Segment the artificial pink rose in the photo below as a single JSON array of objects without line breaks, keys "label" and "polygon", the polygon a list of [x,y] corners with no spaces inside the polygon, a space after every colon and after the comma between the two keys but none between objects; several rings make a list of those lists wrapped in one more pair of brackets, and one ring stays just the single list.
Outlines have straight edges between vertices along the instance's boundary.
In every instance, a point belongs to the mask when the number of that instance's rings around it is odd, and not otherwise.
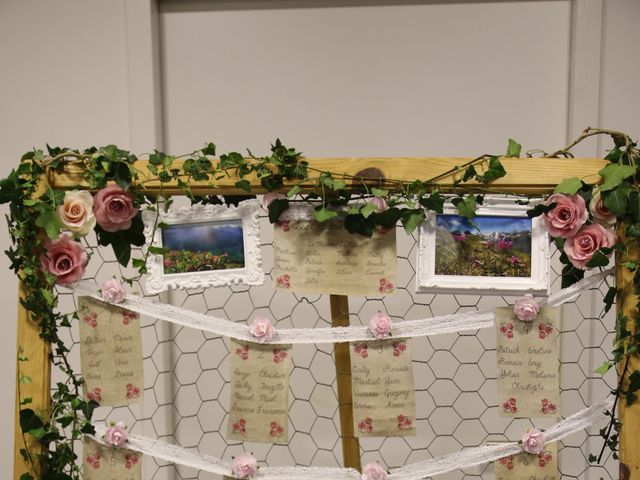
[{"label": "artificial pink rose", "polygon": [[566,240],[564,246],[564,250],[572,265],[579,269],[584,270],[588,268],[586,265],[592,258],[595,252],[602,248],[614,246],[616,240],[613,231],[604,227],[599,224],[591,224],[582,227],[574,236]]},{"label": "artificial pink rose", "polygon": [[274,200],[279,199],[287,199],[286,195],[283,194],[279,192],[267,192],[263,197],[263,207],[265,211],[268,211],[268,207],[270,203]]},{"label": "artificial pink rose", "polygon": [[530,294],[525,294],[524,296],[517,300],[514,306],[514,312],[519,320],[529,322],[535,320],[536,317],[539,311],[540,307],[536,299]]},{"label": "artificial pink rose", "polygon": [[76,236],[85,236],[94,228],[96,221],[93,211],[93,197],[88,191],[66,191],[64,197],[63,204],[57,207],[57,215],[64,228],[72,233]]},{"label": "artificial pink rose", "polygon": [[111,185],[97,192],[94,198],[94,211],[97,222],[104,231],[113,232],[130,229],[132,220],[136,215],[138,210],[133,204],[133,195],[129,192],[124,191],[119,185]]},{"label": "artificial pink rose", "polygon": [[368,201],[375,206],[377,211],[380,212],[384,211],[388,209],[388,207],[387,203],[384,198],[376,197],[375,197]]},{"label": "artificial pink rose", "polygon": [[246,453],[242,453],[234,458],[233,461],[232,471],[235,476],[242,479],[246,478],[250,478],[254,476],[257,470],[257,462],[255,458],[250,454]]},{"label": "artificial pink rose", "polygon": [[544,219],[549,235],[555,237],[568,238],[574,235],[588,219],[588,213],[584,199],[579,195],[568,195],[556,193],[549,196],[546,202],[547,205],[554,203],[557,204],[553,209],[544,214]]},{"label": "artificial pink rose", "polygon": [[118,422],[107,429],[103,437],[104,442],[111,445],[119,447],[123,445],[127,440],[127,434],[125,426],[123,422]]},{"label": "artificial pink rose", "polygon": [[378,463],[369,463],[364,466],[362,473],[362,480],[387,480],[388,476],[387,473],[382,466]]},{"label": "artificial pink rose", "polygon": [[544,433],[534,428],[535,429],[531,429],[525,433],[522,439],[522,449],[526,452],[534,454],[538,454],[544,450],[545,437]]},{"label": "artificial pink rose", "polygon": [[45,244],[46,251],[41,257],[41,264],[43,271],[53,274],[56,278],[56,283],[60,285],[67,285],[76,282],[81,279],[84,274],[88,258],[85,248],[82,244],[73,240],[67,235],[61,234],[58,240],[54,240],[46,239]]},{"label": "artificial pink rose", "polygon": [[101,295],[104,300],[111,303],[120,303],[124,300],[126,293],[124,286],[119,281],[113,278],[104,283],[101,289]]},{"label": "artificial pink rose", "polygon": [[603,226],[608,227],[615,225],[616,221],[616,215],[611,212],[604,204],[602,199],[600,189],[594,190],[592,198],[589,204],[589,209],[593,217],[593,221],[596,223],[602,224]]},{"label": "artificial pink rose", "polygon": [[388,316],[379,312],[372,316],[370,320],[369,327],[374,336],[378,338],[385,338],[391,334],[392,322],[389,316]]},{"label": "artificial pink rose", "polygon": [[249,331],[254,338],[259,342],[267,342],[271,340],[275,335],[276,331],[272,323],[268,318],[261,316],[256,316],[249,328]]}]

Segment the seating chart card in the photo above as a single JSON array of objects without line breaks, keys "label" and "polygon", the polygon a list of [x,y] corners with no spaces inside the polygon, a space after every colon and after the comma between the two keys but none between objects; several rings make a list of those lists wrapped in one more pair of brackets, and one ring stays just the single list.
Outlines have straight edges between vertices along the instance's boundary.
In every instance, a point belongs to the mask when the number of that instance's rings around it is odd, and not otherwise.
[{"label": "seating chart card", "polygon": [[324,222],[305,220],[284,220],[276,223],[274,227],[274,262],[272,274],[276,287],[300,292],[345,295],[372,295],[389,294],[395,291],[397,279],[396,236],[395,228],[384,232],[378,231],[370,238],[349,233],[344,227],[342,220],[332,220]]},{"label": "seating chart card", "polygon": [[497,354],[497,376],[499,407],[501,415],[513,417],[560,417],[560,403],[559,364],[557,340],[557,327],[559,320],[559,308],[543,307],[535,320],[529,322],[519,321],[510,307],[496,308]]},{"label": "seating chart card", "polygon": [[85,436],[83,443],[83,478],[86,480],[141,480],[141,454],[127,449],[111,447],[100,444]]},{"label": "seating chart card", "polygon": [[274,443],[286,443],[288,439],[288,406],[289,378],[291,366],[291,348],[287,345],[269,345],[231,340],[230,368],[231,372],[230,407],[227,438],[235,440]]},{"label": "seating chart card", "polygon": [[97,401],[100,405],[107,406],[125,405],[142,401],[144,388],[143,363],[139,317],[136,313],[98,301],[90,297],[79,297],[79,306],[81,368],[85,382],[84,386],[86,399]]},{"label": "seating chart card", "polygon": [[557,459],[557,443],[552,443],[544,446],[544,451],[539,454],[535,454],[523,453],[516,455],[506,457],[494,462],[495,480],[557,480],[558,476]]},{"label": "seating chart card", "polygon": [[415,398],[412,363],[408,339],[389,339],[375,341],[351,343],[352,381],[354,421],[355,434],[359,437],[400,436],[415,435]]}]

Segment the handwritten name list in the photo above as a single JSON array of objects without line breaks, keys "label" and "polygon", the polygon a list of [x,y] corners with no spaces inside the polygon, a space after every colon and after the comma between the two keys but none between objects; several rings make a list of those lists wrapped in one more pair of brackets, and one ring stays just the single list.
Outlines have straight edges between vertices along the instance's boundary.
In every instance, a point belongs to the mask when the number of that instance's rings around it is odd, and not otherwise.
[{"label": "handwritten name list", "polygon": [[230,367],[231,371],[230,408],[227,438],[235,440],[274,443],[286,443],[288,439],[288,396],[289,386],[288,382],[291,365],[291,348],[287,345],[272,346],[231,340],[231,350]]},{"label": "handwritten name list", "polygon": [[142,401],[144,384],[142,351],[139,318],[136,313],[100,302],[89,297],[80,297],[79,304],[81,369],[85,382],[85,395],[87,399],[94,400],[104,406],[125,405]]},{"label": "handwritten name list", "polygon": [[504,416],[517,417],[556,417],[560,416],[559,403],[560,396],[559,377],[559,363],[557,341],[557,329],[559,314],[559,308],[543,307],[534,322],[524,322],[517,319],[511,308],[496,308],[497,354],[497,376],[500,413]]},{"label": "handwritten name list", "polygon": [[351,351],[354,428],[357,436],[402,436],[415,435],[415,396],[411,356],[408,339],[391,339],[366,342],[357,342],[350,344]]},{"label": "handwritten name list", "polygon": [[395,228],[385,231],[376,231],[371,238],[351,234],[345,230],[342,219],[323,222],[294,220],[283,220],[274,225],[274,264],[272,274],[277,287],[302,292],[347,295],[363,295],[390,294],[395,290],[397,273],[396,246],[396,237]]},{"label": "handwritten name list", "polygon": [[544,446],[544,451],[538,454],[523,453],[516,455],[505,457],[494,462],[494,475],[496,480],[557,480],[558,476],[557,459],[557,443],[551,443]]}]

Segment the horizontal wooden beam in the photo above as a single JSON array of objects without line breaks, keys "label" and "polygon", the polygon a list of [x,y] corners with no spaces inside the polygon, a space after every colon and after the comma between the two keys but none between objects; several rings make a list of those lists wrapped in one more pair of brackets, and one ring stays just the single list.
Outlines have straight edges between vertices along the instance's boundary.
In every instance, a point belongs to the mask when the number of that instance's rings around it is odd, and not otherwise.
[{"label": "horizontal wooden beam", "polygon": [[[439,157],[409,158],[405,157],[389,158],[370,157],[372,158],[320,158],[308,159],[312,180],[320,172],[325,171],[332,172],[336,178],[345,175],[348,185],[360,186],[360,181],[352,177],[380,178],[410,182],[416,180],[427,181],[445,174],[438,182],[445,190],[453,186],[455,180],[459,180],[464,172],[463,165],[472,159],[466,158],[447,158]],[[608,162],[602,159],[588,158],[521,158],[503,157],[501,161],[508,174],[492,183],[489,189],[502,193],[520,193],[533,195],[550,193],[564,178],[578,176],[587,183],[594,184],[599,183],[601,179],[598,173]],[[162,184],[157,177],[149,172],[147,160],[140,160],[135,163],[135,167],[139,172],[139,186],[143,186],[151,193],[178,194],[183,191],[174,183]],[[244,190],[238,189],[235,185],[237,178],[231,176],[212,182],[193,182],[191,187],[194,194],[203,195],[207,194],[246,195]],[[49,183],[53,189],[87,188],[82,178],[82,169],[79,165],[69,164],[64,172],[50,172]],[[248,176],[253,192],[258,194],[266,192],[256,177]],[[303,191],[309,191],[313,186],[313,180],[303,186]],[[481,174],[486,165],[475,166]],[[178,168],[182,165],[177,160],[174,165]],[[290,182],[284,186],[289,187],[295,183]],[[474,185],[471,181],[465,185]]]}]

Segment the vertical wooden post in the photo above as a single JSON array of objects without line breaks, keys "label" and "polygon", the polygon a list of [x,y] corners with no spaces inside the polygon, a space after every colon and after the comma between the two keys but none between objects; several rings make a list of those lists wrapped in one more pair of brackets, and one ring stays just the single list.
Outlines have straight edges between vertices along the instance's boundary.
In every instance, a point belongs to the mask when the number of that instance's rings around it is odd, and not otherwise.
[{"label": "vertical wooden post", "polygon": [[[50,345],[40,337],[40,328],[37,322],[30,319],[28,313],[19,301],[18,305],[17,332],[17,351],[20,356],[27,359],[23,361],[17,361],[16,372],[16,404],[14,434],[14,480],[19,480],[22,473],[29,472],[36,476],[33,467],[27,464],[20,453],[20,449],[28,449],[33,459],[37,462],[38,456],[41,452],[40,445],[36,440],[28,435],[23,436],[19,421],[20,401],[30,397],[32,402],[24,406],[33,410],[45,418],[49,418],[51,371],[49,355],[50,351]],[[25,298],[26,292],[24,285],[20,281],[19,290],[19,299]],[[21,377],[26,380],[21,383]],[[40,469],[38,464],[36,470]]]},{"label": "vertical wooden post", "polygon": [[[619,439],[620,459],[620,468],[619,479],[624,480],[640,480],[640,436],[637,429],[640,425],[640,404],[636,402],[628,407],[625,400],[618,401],[619,409],[619,416],[622,426]],[[624,315],[627,319],[627,329],[632,332],[636,331],[636,322],[638,318],[638,298],[635,294],[633,282],[634,273],[621,265],[625,261],[640,259],[640,255],[638,242],[633,242],[628,245],[627,255],[617,255],[616,260],[616,285],[619,291],[616,305],[617,309],[617,315]],[[626,374],[640,369],[640,356],[636,353],[630,357]],[[625,241],[624,231],[625,225],[621,223],[618,227],[618,237],[621,242]],[[618,364],[618,377],[625,375],[623,364]],[[628,379],[622,382],[623,389],[628,387]]]},{"label": "vertical wooden post", "polygon": [[[354,436],[352,395],[351,372],[351,363],[349,343],[335,343],[334,348],[338,394],[338,398],[344,466],[361,471],[360,450],[358,438]],[[332,321],[332,327],[340,327],[349,326],[349,315],[348,296],[330,295],[330,302]]]}]

